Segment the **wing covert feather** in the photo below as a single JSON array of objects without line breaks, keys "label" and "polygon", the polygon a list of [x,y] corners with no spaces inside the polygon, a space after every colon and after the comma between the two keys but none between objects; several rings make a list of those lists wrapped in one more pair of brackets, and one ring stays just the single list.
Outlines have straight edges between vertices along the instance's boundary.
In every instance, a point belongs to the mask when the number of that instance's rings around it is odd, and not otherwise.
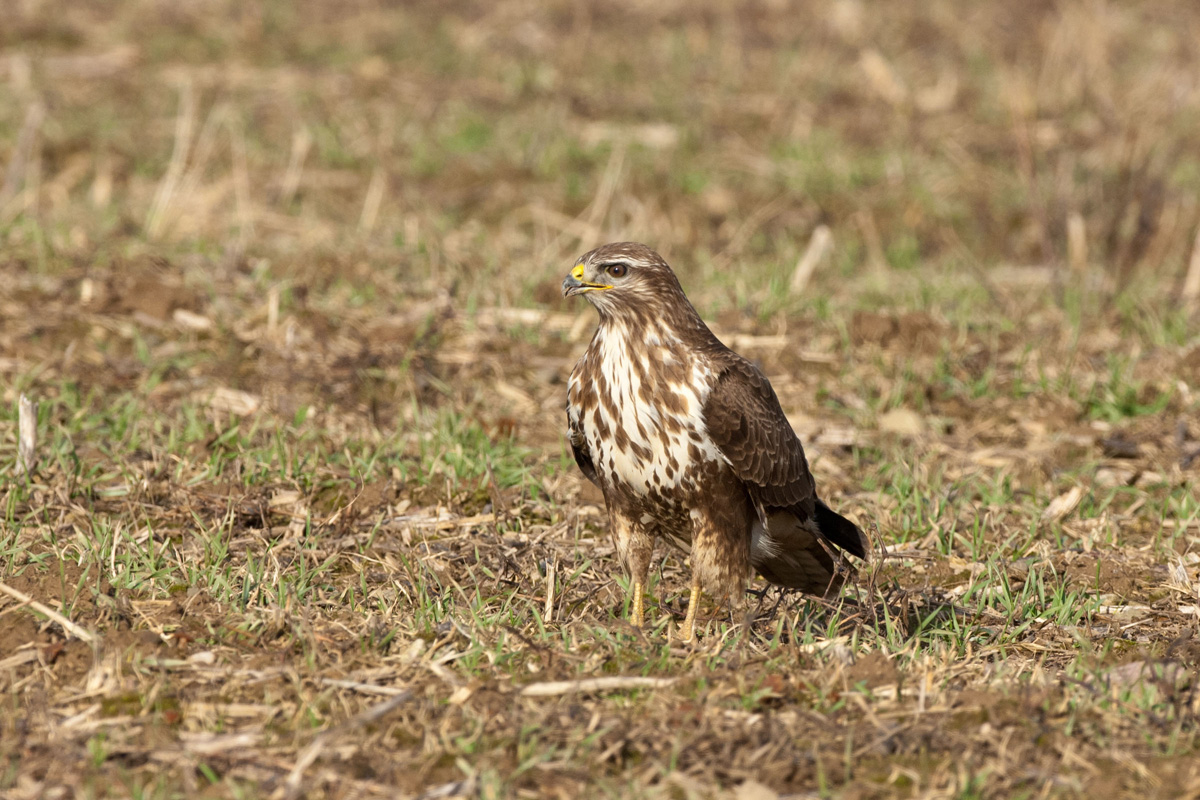
[{"label": "wing covert feather", "polygon": [[812,514],[815,497],[814,485],[801,444],[790,425],[766,376],[750,362],[738,356],[721,372],[704,406],[704,418],[710,437],[731,465],[736,475],[746,483],[756,504],[763,507],[794,508],[806,517]]}]

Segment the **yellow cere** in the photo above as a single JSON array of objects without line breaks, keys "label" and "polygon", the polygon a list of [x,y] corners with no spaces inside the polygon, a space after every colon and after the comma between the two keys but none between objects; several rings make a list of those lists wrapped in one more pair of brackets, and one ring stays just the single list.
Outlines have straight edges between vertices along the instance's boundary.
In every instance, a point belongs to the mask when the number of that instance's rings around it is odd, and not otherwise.
[{"label": "yellow cere", "polygon": [[576,264],[572,271],[572,277],[577,280],[582,280],[584,273],[584,265],[580,263]]}]

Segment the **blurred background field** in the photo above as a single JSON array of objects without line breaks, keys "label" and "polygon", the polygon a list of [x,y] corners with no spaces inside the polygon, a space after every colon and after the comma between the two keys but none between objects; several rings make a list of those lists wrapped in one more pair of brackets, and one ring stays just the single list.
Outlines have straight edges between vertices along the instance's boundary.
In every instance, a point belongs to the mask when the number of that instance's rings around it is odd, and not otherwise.
[{"label": "blurred background field", "polygon": [[[1197,796],[1200,574],[1200,6],[1186,2],[524,2],[11,2],[0,30],[0,582],[83,626],[74,636],[15,596],[0,597],[0,790],[11,796],[471,796],[870,797]],[[709,606],[707,636],[693,649],[668,637],[686,599],[686,564],[666,552],[645,637],[625,626],[623,576],[609,544],[601,496],[577,474],[561,437],[566,376],[595,324],[591,309],[562,301],[558,285],[578,254],[608,240],[644,240],[671,261],[695,304],[727,343],[764,366],[836,505],[870,527],[880,550],[844,608],[770,596],[731,613]],[[22,391],[39,402],[39,464],[30,478],[17,475],[17,400]],[[663,678],[668,684],[544,697],[522,688],[595,676]]]}]

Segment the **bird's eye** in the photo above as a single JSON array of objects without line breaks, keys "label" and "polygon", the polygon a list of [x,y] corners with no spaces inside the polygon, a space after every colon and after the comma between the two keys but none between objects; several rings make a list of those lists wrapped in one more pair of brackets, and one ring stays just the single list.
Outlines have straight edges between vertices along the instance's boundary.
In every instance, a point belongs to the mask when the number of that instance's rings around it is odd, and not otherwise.
[{"label": "bird's eye", "polygon": [[620,278],[625,276],[628,271],[628,266],[620,262],[606,265],[605,270],[612,278]]}]

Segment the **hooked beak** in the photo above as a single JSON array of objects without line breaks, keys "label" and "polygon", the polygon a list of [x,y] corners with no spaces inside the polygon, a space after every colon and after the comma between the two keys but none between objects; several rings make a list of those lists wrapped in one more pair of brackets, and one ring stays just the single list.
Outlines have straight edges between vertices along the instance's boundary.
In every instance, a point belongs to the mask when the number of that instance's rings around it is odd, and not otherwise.
[{"label": "hooked beak", "polygon": [[568,276],[565,277],[562,283],[563,297],[570,297],[587,292],[592,291],[604,290],[612,288],[610,285],[592,283],[583,281],[584,268],[583,264],[577,264]]}]

